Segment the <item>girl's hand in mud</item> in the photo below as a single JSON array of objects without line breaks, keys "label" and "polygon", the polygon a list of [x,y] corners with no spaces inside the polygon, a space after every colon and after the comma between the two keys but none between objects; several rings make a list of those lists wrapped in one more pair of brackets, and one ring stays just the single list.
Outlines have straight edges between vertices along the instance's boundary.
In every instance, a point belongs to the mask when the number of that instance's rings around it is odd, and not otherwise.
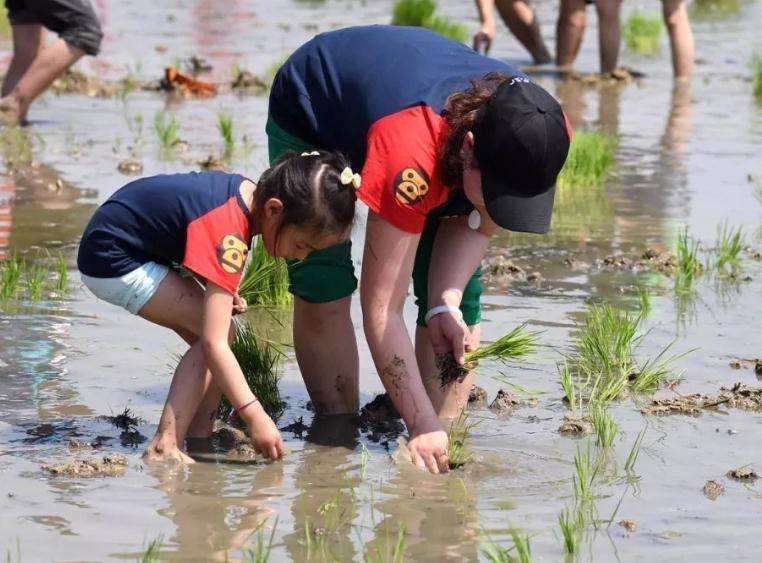
[{"label": "girl's hand in mud", "polygon": [[436,474],[445,473],[449,471],[449,461],[447,452],[448,448],[448,437],[446,432],[441,429],[418,433],[412,433],[408,446],[413,464],[422,469],[428,469],[429,473]]},{"label": "girl's hand in mud", "polygon": [[277,460],[283,457],[284,453],[284,447],[282,437],[276,426],[270,417],[264,410],[259,402],[238,414],[243,417],[248,427],[252,445],[255,451],[267,459]]},{"label": "girl's hand in mud", "polygon": [[452,351],[455,361],[461,365],[465,364],[465,352],[471,349],[471,333],[468,327],[460,317],[451,313],[440,313],[431,318],[428,323],[427,328],[428,333],[435,356]]},{"label": "girl's hand in mud", "polygon": [[242,297],[236,292],[233,297],[233,315],[241,314],[246,312],[247,308],[247,303],[246,299]]},{"label": "girl's hand in mud", "polygon": [[494,20],[491,19],[481,24],[480,29],[473,35],[473,48],[476,52],[484,55],[488,54],[496,32]]}]

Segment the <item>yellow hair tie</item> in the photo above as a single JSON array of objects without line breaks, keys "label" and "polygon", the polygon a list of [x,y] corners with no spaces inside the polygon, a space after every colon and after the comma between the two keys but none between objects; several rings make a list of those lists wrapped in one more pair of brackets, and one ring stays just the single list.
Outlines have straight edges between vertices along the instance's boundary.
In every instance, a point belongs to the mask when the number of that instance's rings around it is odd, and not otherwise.
[{"label": "yellow hair tie", "polygon": [[350,167],[346,167],[342,172],[340,176],[340,181],[342,185],[347,185],[351,184],[355,189],[359,189],[361,185],[361,176],[358,174],[353,172]]},{"label": "yellow hair tie", "polygon": [[307,152],[306,151],[301,153],[301,156],[319,156],[319,151],[315,151]]}]

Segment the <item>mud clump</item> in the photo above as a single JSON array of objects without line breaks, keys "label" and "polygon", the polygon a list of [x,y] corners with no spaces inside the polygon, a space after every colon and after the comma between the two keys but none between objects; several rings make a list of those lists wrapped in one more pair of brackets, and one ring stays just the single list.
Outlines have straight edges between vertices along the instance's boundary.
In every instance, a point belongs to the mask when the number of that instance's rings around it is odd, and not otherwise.
[{"label": "mud clump", "polygon": [[303,419],[300,415],[300,417],[292,423],[279,429],[280,431],[284,431],[293,433],[294,437],[298,439],[302,439],[304,435],[310,428],[304,423]]},{"label": "mud clump", "polygon": [[733,469],[727,472],[727,477],[740,481],[745,482],[753,482],[758,479],[758,475],[753,467],[749,466],[743,466],[736,469]]},{"label": "mud clump", "polygon": [[240,429],[230,426],[225,425],[220,427],[214,431],[211,437],[211,443],[214,451],[235,457],[247,459],[253,459],[257,455],[252,445],[248,436]]},{"label": "mud clump", "polygon": [[236,75],[231,83],[231,88],[235,91],[240,91],[252,93],[262,93],[268,91],[270,87],[268,81],[246,70],[241,70]]},{"label": "mud clump", "polygon": [[143,165],[138,161],[130,159],[126,159],[118,164],[118,171],[123,174],[128,175],[133,175],[140,174],[143,170]]},{"label": "mud clump", "polygon": [[725,492],[725,488],[722,484],[717,482],[718,481],[710,480],[705,483],[703,488],[703,492],[706,497],[710,500],[714,501],[721,495]]},{"label": "mud clump", "polygon": [[53,82],[50,88],[55,94],[80,94],[92,97],[112,97],[116,96],[119,90],[119,85],[114,82],[105,82],[96,77],[87,75],[81,72],[69,69]]},{"label": "mud clump", "polygon": [[676,257],[671,253],[654,248],[649,248],[639,257],[631,258],[624,254],[616,254],[607,256],[602,259],[597,259],[595,262],[596,267],[600,269],[609,270],[645,271],[654,270],[666,275],[671,275],[675,272],[678,262]]},{"label": "mud clump", "polygon": [[637,525],[635,521],[631,519],[623,519],[618,522],[618,525],[624,529],[629,532],[635,532],[637,528]]},{"label": "mud clump", "polygon": [[205,158],[201,160],[197,161],[198,166],[203,170],[210,171],[226,171],[226,168],[224,164],[219,158],[214,155],[210,155]]},{"label": "mud clump", "polygon": [[485,258],[482,263],[482,278],[486,283],[496,285],[507,285],[513,282],[531,282],[535,283],[541,281],[542,277],[539,272],[528,272],[523,268],[503,256],[496,256]]},{"label": "mud clump", "polygon": [[582,73],[573,71],[568,74],[568,79],[572,81],[576,81],[591,87],[607,85],[628,84],[638,81],[645,76],[644,73],[637,71],[627,67],[622,67],[606,73]]},{"label": "mud clump", "polygon": [[694,416],[700,415],[703,410],[723,405],[740,409],[754,411],[762,410],[762,388],[754,388],[737,382],[732,388],[722,388],[718,394],[703,395],[697,394],[667,398],[653,399],[651,405],[640,410],[644,414],[659,415],[684,414]]},{"label": "mud clump", "polygon": [[129,408],[125,408],[123,412],[114,416],[101,416],[100,419],[110,422],[111,424],[120,429],[125,431],[134,429],[144,421],[136,416]]},{"label": "mud clump", "polygon": [[762,376],[762,359],[742,359],[736,358],[729,361],[729,366],[733,369],[744,369],[753,368],[757,376]]},{"label": "mud clump", "polygon": [[81,477],[120,476],[126,471],[128,464],[128,460],[124,455],[118,454],[110,454],[100,458],[80,459],[58,464],[46,464],[42,466],[43,470],[54,475]]},{"label": "mud clump", "polygon": [[560,434],[571,437],[579,437],[593,433],[593,426],[591,421],[587,417],[571,414],[566,414],[562,423],[558,430]]},{"label": "mud clump", "polygon": [[476,362],[468,362],[462,365],[457,363],[452,352],[437,354],[435,358],[436,367],[440,370],[440,374],[441,388],[454,382],[462,382],[469,373],[478,366]]},{"label": "mud clump", "polygon": [[391,443],[395,441],[399,435],[405,431],[405,427],[400,418],[400,416],[387,393],[383,393],[378,395],[369,403],[362,407],[358,420],[358,425],[361,431],[365,432],[370,441],[381,444],[388,450]]},{"label": "mud clump", "polygon": [[488,395],[486,390],[476,385],[472,385],[469,394],[468,400],[468,404],[473,406],[482,405],[486,403],[488,398]]},{"label": "mud clump", "polygon": [[533,397],[529,398],[521,398],[502,389],[498,391],[498,392],[496,397],[490,405],[489,409],[498,414],[507,414],[511,413],[515,410],[522,408],[529,408],[536,407],[538,403],[538,399]]}]

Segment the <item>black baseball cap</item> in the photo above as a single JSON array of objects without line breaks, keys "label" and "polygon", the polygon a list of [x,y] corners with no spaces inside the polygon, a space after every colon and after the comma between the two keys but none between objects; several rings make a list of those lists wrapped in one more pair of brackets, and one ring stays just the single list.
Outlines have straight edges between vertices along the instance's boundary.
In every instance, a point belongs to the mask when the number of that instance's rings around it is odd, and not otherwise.
[{"label": "black baseball cap", "polygon": [[570,129],[560,105],[549,93],[523,76],[513,76],[502,83],[478,112],[472,129],[475,140],[474,153],[482,178],[482,188],[487,211],[491,219],[502,228],[520,232],[545,233],[549,230],[554,200],[556,179],[565,162],[570,142]]}]

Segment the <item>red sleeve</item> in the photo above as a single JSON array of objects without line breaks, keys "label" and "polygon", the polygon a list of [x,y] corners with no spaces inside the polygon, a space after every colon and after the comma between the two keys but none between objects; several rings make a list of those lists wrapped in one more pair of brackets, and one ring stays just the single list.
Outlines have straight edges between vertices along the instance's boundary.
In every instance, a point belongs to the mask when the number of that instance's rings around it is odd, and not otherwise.
[{"label": "red sleeve", "polygon": [[232,197],[223,204],[188,224],[186,246],[183,266],[231,293],[235,293],[242,275],[251,237],[248,220],[241,209],[236,197]]},{"label": "red sleeve", "polygon": [[416,106],[382,118],[374,123],[368,134],[366,159],[362,174],[362,184],[357,195],[371,210],[402,230],[415,234],[422,232],[427,213],[447,200],[448,191],[437,178],[436,168],[437,143],[445,121],[427,106]]}]

